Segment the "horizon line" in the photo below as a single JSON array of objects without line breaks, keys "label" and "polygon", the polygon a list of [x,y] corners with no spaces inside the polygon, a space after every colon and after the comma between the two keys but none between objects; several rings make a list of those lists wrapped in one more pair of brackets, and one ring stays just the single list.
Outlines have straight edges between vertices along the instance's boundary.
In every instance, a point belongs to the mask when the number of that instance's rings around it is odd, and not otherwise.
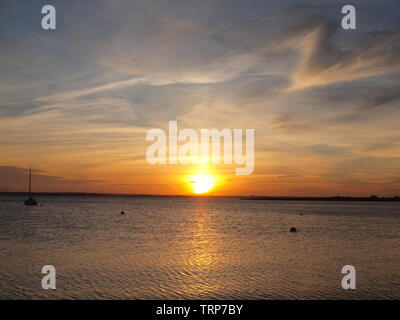
[{"label": "horizon line", "polygon": [[[34,194],[41,195],[75,195],[98,196],[104,196],[149,197],[184,197],[203,198],[208,197],[231,198],[245,198],[253,200],[322,200],[326,199],[335,200],[347,200],[351,199],[360,200],[377,200],[394,199],[400,201],[400,196],[381,196],[376,195],[364,196],[342,196],[338,195],[332,196],[290,196],[252,195],[236,195],[202,194],[154,194],[142,193],[144,194],[136,193],[115,193],[93,192],[34,192]],[[0,191],[0,194],[18,194],[24,195],[28,193],[24,191]]]}]

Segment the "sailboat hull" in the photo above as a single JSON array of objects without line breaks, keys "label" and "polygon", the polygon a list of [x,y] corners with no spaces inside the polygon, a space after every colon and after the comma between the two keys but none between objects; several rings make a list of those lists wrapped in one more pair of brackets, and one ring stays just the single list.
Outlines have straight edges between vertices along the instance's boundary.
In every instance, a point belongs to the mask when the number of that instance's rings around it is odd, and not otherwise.
[{"label": "sailboat hull", "polygon": [[37,200],[32,198],[28,198],[25,202],[24,201],[25,205],[29,206],[33,206],[37,205]]}]

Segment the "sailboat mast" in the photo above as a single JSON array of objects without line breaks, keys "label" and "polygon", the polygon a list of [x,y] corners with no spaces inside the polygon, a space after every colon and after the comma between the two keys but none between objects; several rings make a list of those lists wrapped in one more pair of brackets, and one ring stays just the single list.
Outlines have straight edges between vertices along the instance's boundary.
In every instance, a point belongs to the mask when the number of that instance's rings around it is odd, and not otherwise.
[{"label": "sailboat mast", "polygon": [[34,199],[31,193],[31,165],[29,168],[29,195],[28,199],[24,201],[25,205],[30,206],[34,206],[38,204],[36,199]]},{"label": "sailboat mast", "polygon": [[29,169],[29,194],[31,194],[31,166]]}]

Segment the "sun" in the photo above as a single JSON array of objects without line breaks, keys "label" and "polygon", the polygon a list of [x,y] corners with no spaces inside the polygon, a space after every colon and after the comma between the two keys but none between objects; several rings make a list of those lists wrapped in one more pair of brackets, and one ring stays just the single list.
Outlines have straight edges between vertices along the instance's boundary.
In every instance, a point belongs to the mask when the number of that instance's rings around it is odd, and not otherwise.
[{"label": "sun", "polygon": [[215,184],[213,177],[203,174],[200,174],[190,177],[190,183],[194,193],[199,194],[205,193],[209,191]]}]

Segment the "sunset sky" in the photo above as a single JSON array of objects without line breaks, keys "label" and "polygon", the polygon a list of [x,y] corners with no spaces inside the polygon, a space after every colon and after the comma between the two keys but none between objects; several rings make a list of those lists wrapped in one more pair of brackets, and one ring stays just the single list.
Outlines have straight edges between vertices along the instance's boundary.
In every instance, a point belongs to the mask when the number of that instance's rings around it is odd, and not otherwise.
[{"label": "sunset sky", "polygon": [[[27,187],[26,170],[32,164],[34,192],[92,192],[166,194],[187,194],[192,192],[188,182],[191,176],[205,171],[216,180],[212,195],[277,195],[288,196],[380,195],[392,196],[400,193],[400,2],[396,0],[360,0],[246,1],[212,0],[193,1],[109,0],[29,1],[1,1],[0,11],[0,191],[25,191]],[[255,128],[255,167],[252,175],[236,177],[233,165],[199,167],[192,165],[151,165],[146,162],[146,133],[153,128],[167,129],[169,120],[177,120],[179,128],[232,128]],[[57,30],[46,31],[41,28],[41,7],[52,3],[57,9]],[[351,3],[357,8],[357,30],[341,29],[341,7]]]}]

